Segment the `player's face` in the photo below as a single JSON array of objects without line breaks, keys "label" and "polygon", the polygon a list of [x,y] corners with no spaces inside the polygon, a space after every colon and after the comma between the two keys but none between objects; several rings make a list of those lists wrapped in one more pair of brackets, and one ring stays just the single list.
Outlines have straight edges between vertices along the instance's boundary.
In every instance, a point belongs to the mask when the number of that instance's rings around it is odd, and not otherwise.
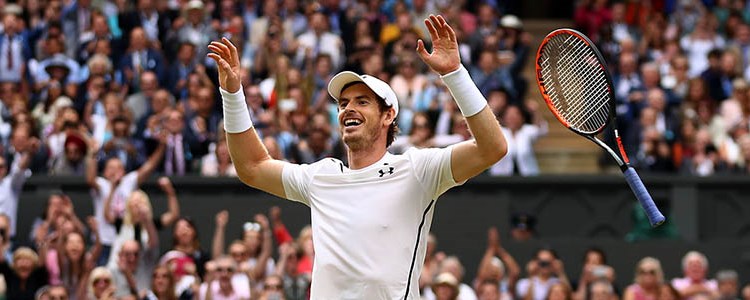
[{"label": "player's face", "polygon": [[352,151],[369,148],[380,138],[386,139],[389,124],[386,119],[388,115],[381,112],[378,96],[364,84],[355,84],[345,89],[340,95],[338,104],[339,112],[339,127],[343,141]]}]

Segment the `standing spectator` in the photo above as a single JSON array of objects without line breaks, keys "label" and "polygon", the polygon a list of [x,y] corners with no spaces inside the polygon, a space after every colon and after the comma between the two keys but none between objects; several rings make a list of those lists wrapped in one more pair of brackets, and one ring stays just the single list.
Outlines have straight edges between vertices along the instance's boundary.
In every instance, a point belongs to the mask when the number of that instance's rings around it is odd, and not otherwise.
[{"label": "standing spectator", "polygon": [[[112,254],[109,259],[109,265],[115,265],[117,258],[113,253],[119,253],[121,248],[125,242],[134,240],[140,243],[147,251],[151,249],[158,249],[159,245],[159,238],[155,223],[161,221],[158,219],[154,219],[150,201],[147,194],[141,190],[137,190],[132,192],[127,200],[124,214],[121,219],[115,217],[110,206],[113,193],[110,193],[110,197],[105,202],[105,217],[110,224],[114,224],[117,231],[117,236],[112,245]],[[148,270],[149,275],[152,270]]]},{"label": "standing spectator", "polygon": [[4,239],[13,239],[16,234],[16,226],[18,206],[21,190],[27,178],[31,176],[31,172],[29,169],[32,154],[36,146],[33,144],[25,149],[18,149],[23,152],[17,153],[12,165],[5,157],[0,157],[0,212],[8,217],[9,221],[9,225],[8,230],[9,236],[4,236]]},{"label": "standing spectator", "polygon": [[17,5],[9,4],[3,8],[3,18],[2,22],[3,28],[3,32],[0,36],[0,82],[8,82],[20,86],[26,81],[27,75],[27,62],[32,56],[32,51],[28,40],[27,33],[23,30],[22,21],[19,17],[23,11]]},{"label": "standing spectator", "polygon": [[634,283],[628,286],[625,291],[623,296],[623,300],[650,300],[661,299],[660,295],[664,280],[664,276],[660,261],[652,257],[644,257],[637,263],[636,268]]},{"label": "standing spectator", "polygon": [[161,45],[161,41],[165,41],[172,21],[166,12],[162,12],[157,9],[158,1],[154,0],[138,0],[136,4],[135,10],[125,11],[121,11],[117,18],[119,28],[126,33],[131,32],[136,28],[143,28],[147,38],[156,50],[162,48],[167,52],[171,52],[172,48],[167,45]]},{"label": "standing spectator", "polygon": [[87,279],[95,266],[101,252],[101,245],[98,233],[96,221],[91,216],[89,220],[89,227],[94,237],[94,245],[86,252],[86,240],[81,232],[77,231],[68,232],[60,231],[55,241],[54,249],[49,250],[55,255],[46,257],[46,265],[48,270],[58,270],[57,274],[52,273],[51,280],[53,284],[60,283],[67,291],[71,295],[71,299],[86,299],[86,289]]},{"label": "standing spectator", "polygon": [[[708,53],[714,49],[723,49],[725,45],[725,39],[717,34],[713,24],[710,19],[712,15],[706,14],[701,15],[695,24],[695,28],[690,34],[683,36],[680,40],[680,45],[688,57],[690,62],[690,67],[688,73],[691,77],[695,77],[699,75],[709,67],[708,58]],[[687,2],[695,2],[693,1],[684,1]],[[685,32],[691,32],[689,30]]]},{"label": "standing spectator", "polygon": [[142,74],[147,71],[154,72],[159,82],[164,82],[164,63],[161,54],[156,50],[149,46],[149,42],[144,29],[140,27],[135,27],[130,33],[130,39],[127,51],[122,58],[119,69],[121,70],[124,82],[123,85],[129,88],[129,93],[132,93],[141,91],[140,80]]},{"label": "standing spectator", "polygon": [[0,274],[3,275],[7,288],[6,295],[7,299],[32,300],[37,290],[48,284],[48,273],[45,267],[40,263],[38,255],[31,249],[26,247],[22,247],[14,251],[13,256],[13,261],[10,263],[5,260],[4,256],[0,256]]},{"label": "standing spectator", "polygon": [[188,42],[182,42],[179,46],[176,59],[170,66],[167,72],[166,82],[168,87],[173,95],[181,99],[187,97],[188,76],[196,68],[196,46]]},{"label": "standing spectator", "polygon": [[546,135],[548,131],[548,125],[538,110],[539,104],[534,101],[526,101],[526,107],[531,116],[532,120],[531,124],[528,123],[521,107],[514,105],[507,106],[502,119],[504,123],[502,127],[506,139],[510,141],[507,155],[489,169],[489,174],[494,176],[509,175],[533,176],[539,174],[539,167],[534,152],[533,145],[539,137]]},{"label": "standing spectator", "polygon": [[200,248],[200,241],[196,227],[191,218],[185,217],[180,217],[175,223],[173,229],[173,244],[171,249],[178,251],[186,255],[190,258],[190,262],[196,267],[198,276],[205,278],[207,272],[205,267],[210,258],[209,254]]},{"label": "standing spectator", "polygon": [[305,59],[315,58],[320,54],[326,54],[330,56],[333,68],[333,70],[337,70],[342,66],[344,61],[343,56],[344,44],[340,37],[331,32],[328,23],[326,16],[321,12],[316,12],[309,16],[309,30],[298,37],[297,41],[299,45],[294,61],[295,65],[303,67]]},{"label": "standing spectator", "polygon": [[205,13],[203,0],[190,0],[182,7],[186,16],[179,26],[173,24],[173,28],[178,28],[166,38],[167,42],[174,45],[178,45],[184,42],[188,42],[196,46],[196,57],[202,59],[206,57],[207,50],[206,46],[212,40],[217,39],[217,33],[209,23],[210,19]]},{"label": "standing spectator", "polygon": [[690,251],[682,258],[682,266],[684,277],[680,278],[676,278],[671,281],[672,286],[677,290],[683,299],[691,299],[695,296],[701,294],[706,294],[714,298],[718,297],[718,286],[715,280],[706,278],[708,270],[708,260],[705,255],[697,251]]},{"label": "standing spectator", "polygon": [[115,226],[106,221],[105,214],[105,200],[111,197],[111,206],[116,216],[123,216],[125,208],[125,202],[129,198],[131,193],[136,190],[141,183],[147,179],[156,167],[164,152],[165,145],[162,142],[157,149],[139,169],[126,173],[123,163],[119,158],[115,157],[110,158],[105,162],[102,176],[97,176],[97,165],[93,155],[97,151],[94,148],[93,142],[89,136],[87,159],[86,181],[91,189],[95,217],[99,225],[101,240],[103,247],[102,254],[97,265],[104,265],[111,254],[111,247],[117,234]]},{"label": "standing spectator", "polygon": [[554,251],[550,249],[539,249],[536,253],[531,261],[529,261],[526,268],[529,277],[519,280],[515,288],[516,292],[515,294],[517,299],[532,300],[545,300],[551,287],[559,282],[569,285],[562,263],[559,259]]}]

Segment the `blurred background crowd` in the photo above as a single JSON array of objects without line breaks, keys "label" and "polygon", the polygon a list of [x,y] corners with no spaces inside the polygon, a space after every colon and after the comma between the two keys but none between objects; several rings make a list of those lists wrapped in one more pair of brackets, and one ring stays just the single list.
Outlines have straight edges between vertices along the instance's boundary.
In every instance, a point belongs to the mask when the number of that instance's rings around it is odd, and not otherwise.
[{"label": "blurred background crowd", "polygon": [[[227,36],[240,49],[244,91],[252,119],[272,157],[296,163],[310,163],[325,157],[347,158],[339,138],[336,110],[326,91],[327,82],[338,70],[350,70],[374,75],[390,83],[400,100],[399,136],[389,150],[397,154],[411,147],[441,147],[472,138],[446,87],[415,55],[416,41],[427,36],[422,20],[431,13],[441,13],[455,29],[463,62],[499,120],[510,144],[509,155],[487,171],[492,176],[540,174],[533,143],[549,131],[529,71],[535,46],[521,19],[513,14],[514,1],[378,0],[365,1],[233,0],[114,0],[1,0],[0,7],[0,232],[2,243],[0,292],[8,299],[307,299],[314,252],[311,233],[306,227],[294,238],[285,227],[278,207],[244,224],[240,240],[224,239],[228,212],[217,214],[211,247],[200,245],[194,221],[180,214],[180,203],[169,177],[196,174],[203,176],[236,176],[224,139],[215,65],[206,56],[208,42]],[[580,0],[572,10],[574,26],[593,39],[606,57],[614,80],[619,127],[631,160],[641,171],[699,175],[746,174],[750,168],[750,6],[743,0]],[[436,237],[432,236],[419,287],[426,299],[474,299],[575,300],[750,299],[750,288],[741,289],[736,271],[708,272],[708,258],[696,251],[682,257],[683,275],[668,279],[657,259],[645,257],[635,266],[635,275],[608,267],[605,252],[595,249],[585,252],[580,278],[568,278],[565,265],[552,249],[540,249],[529,262],[518,262],[502,247],[497,229],[489,229],[485,254],[476,274],[466,274],[457,254],[440,253]],[[72,207],[75,201],[62,192],[51,193],[31,232],[15,232],[18,217],[19,194],[29,175],[76,176],[90,186],[95,215],[85,218]],[[168,200],[168,209],[160,215],[153,213],[148,195],[138,188],[152,174],[162,175],[159,186]],[[518,241],[533,239],[533,221],[515,217],[511,236]],[[631,285],[617,286],[615,276],[633,279]],[[161,230],[171,231],[172,240],[158,241]]]}]

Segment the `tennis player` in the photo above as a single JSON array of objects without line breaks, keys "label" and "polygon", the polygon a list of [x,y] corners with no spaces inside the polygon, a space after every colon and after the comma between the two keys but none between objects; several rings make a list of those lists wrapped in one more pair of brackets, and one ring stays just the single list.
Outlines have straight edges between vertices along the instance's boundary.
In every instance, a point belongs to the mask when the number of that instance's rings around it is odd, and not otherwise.
[{"label": "tennis player", "polygon": [[327,158],[308,165],[296,165],[272,159],[253,128],[240,83],[240,64],[236,47],[227,39],[211,42],[209,57],[217,61],[229,150],[240,179],[248,185],[286,199],[301,202],[310,207],[315,251],[311,293],[311,299],[419,299],[418,281],[426,249],[426,239],[431,225],[435,201],[442,193],[487,169],[505,155],[507,146],[499,125],[483,97],[461,63],[454,31],[441,16],[430,16],[425,22],[433,42],[432,54],[426,50],[423,41],[419,40],[416,51],[430,68],[439,75],[450,90],[474,135],[474,139],[442,149],[412,149],[401,155],[390,155],[386,150],[393,140],[399,107],[394,91],[384,82],[374,77],[345,71],[334,76],[329,83],[328,92],[338,103],[339,130],[347,148],[348,166],[336,159]]}]

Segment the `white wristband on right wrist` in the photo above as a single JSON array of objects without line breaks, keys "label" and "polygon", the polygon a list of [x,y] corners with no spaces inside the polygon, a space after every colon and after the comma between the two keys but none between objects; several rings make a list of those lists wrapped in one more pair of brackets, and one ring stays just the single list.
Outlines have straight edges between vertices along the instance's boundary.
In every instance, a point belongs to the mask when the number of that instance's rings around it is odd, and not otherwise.
[{"label": "white wristband on right wrist", "polygon": [[236,93],[231,93],[220,87],[220,91],[222,98],[224,118],[224,125],[226,133],[241,133],[253,127],[253,124],[246,104],[243,87],[241,85],[240,88]]},{"label": "white wristband on right wrist", "polygon": [[451,93],[464,117],[469,117],[475,115],[484,109],[487,105],[487,101],[471,78],[467,70],[466,70],[462,64],[457,70],[440,76],[443,81],[446,85]]}]

